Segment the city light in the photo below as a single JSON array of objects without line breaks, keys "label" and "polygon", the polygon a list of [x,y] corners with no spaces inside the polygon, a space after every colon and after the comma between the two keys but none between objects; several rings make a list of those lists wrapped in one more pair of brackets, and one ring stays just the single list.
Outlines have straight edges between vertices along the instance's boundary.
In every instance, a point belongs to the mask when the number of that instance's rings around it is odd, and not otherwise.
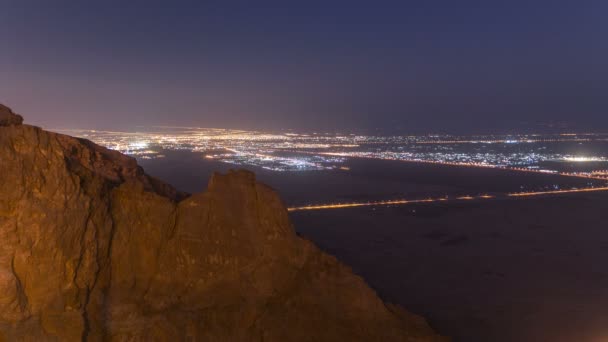
[{"label": "city light", "polygon": [[608,160],[605,158],[596,157],[570,156],[566,156],[568,157],[564,157],[565,162],[566,161],[577,162],[604,162]]},{"label": "city light", "polygon": [[608,173],[590,169],[573,171],[566,168],[566,163],[583,164],[587,162],[608,163],[607,156],[594,154],[576,155],[568,152],[573,144],[605,144],[608,140],[608,134],[572,133],[553,135],[530,134],[501,136],[497,135],[471,136],[432,135],[410,136],[381,136],[346,134],[318,134],[276,133],[208,128],[183,128],[163,127],[151,132],[120,132],[85,130],[71,130],[62,132],[89,139],[103,146],[143,159],[161,158],[166,150],[184,150],[203,154],[202,158],[242,166],[252,166],[274,171],[311,171],[334,170],[348,171],[351,167],[345,164],[349,158],[361,158],[466,167],[503,169],[512,171],[558,175],[603,180],[608,179]]}]

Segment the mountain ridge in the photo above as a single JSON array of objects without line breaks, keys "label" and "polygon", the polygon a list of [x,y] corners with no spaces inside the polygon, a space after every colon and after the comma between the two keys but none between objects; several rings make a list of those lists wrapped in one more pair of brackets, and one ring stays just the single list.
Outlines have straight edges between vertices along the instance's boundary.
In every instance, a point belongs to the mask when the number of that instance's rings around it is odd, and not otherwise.
[{"label": "mountain ridge", "polygon": [[256,181],[254,173],[242,170],[213,175],[205,192],[188,195],[146,174],[134,159],[84,140],[45,131],[37,127],[22,124],[23,118],[4,106],[0,106],[0,174],[5,175],[0,182],[0,278],[0,340],[103,340],[283,341],[336,341],[441,341],[446,340],[432,331],[423,319],[393,305],[383,303],[362,279],[341,263],[295,233],[284,205],[274,190]]}]

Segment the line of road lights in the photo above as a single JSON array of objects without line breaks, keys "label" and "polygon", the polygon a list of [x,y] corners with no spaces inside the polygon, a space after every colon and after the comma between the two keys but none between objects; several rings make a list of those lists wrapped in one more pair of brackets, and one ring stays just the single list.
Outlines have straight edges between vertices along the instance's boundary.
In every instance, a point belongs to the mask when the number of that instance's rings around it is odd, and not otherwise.
[{"label": "line of road lights", "polygon": [[[410,200],[404,199],[382,201],[364,202],[341,203],[314,205],[287,208],[291,212],[295,211],[318,210],[338,209],[371,206],[378,206],[401,205],[409,204],[430,203],[460,200],[484,200],[498,198],[496,196],[485,194],[484,195],[474,196],[463,196],[452,198],[446,197],[422,199],[414,199]],[[593,192],[602,191],[608,191],[608,186],[606,187],[586,188],[563,190],[540,191],[530,192],[509,193],[499,196],[499,198],[517,198],[546,195],[553,195],[573,193]]]}]

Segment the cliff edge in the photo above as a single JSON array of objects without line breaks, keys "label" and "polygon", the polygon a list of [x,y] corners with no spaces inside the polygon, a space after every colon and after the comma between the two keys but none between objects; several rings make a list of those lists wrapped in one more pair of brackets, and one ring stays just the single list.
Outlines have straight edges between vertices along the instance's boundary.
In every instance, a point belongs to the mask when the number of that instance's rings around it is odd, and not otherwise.
[{"label": "cliff edge", "polygon": [[79,340],[154,341],[444,341],[420,318],[394,306],[383,303],[364,281],[335,259],[295,234],[282,201],[272,189],[256,181],[252,172],[239,171],[213,175],[206,192],[189,195],[145,174],[134,159],[84,140],[45,131],[39,128],[22,124],[23,118],[0,104],[0,341],[75,341]]}]

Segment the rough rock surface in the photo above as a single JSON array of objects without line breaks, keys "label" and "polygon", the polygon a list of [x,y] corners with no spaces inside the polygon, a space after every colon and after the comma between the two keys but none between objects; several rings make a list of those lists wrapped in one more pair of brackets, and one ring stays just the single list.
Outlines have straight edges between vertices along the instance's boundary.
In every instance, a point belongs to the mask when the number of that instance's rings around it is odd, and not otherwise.
[{"label": "rough rock surface", "polygon": [[0,341],[75,341],[79,340],[160,341],[436,341],[444,339],[432,332],[424,320],[397,307],[383,303],[364,281],[339,262],[294,233],[282,202],[272,189],[255,181],[253,173],[238,171],[212,177],[206,192],[188,196],[145,174],[133,159],[83,140],[44,131],[36,127],[24,125],[2,107],[0,135]]}]

